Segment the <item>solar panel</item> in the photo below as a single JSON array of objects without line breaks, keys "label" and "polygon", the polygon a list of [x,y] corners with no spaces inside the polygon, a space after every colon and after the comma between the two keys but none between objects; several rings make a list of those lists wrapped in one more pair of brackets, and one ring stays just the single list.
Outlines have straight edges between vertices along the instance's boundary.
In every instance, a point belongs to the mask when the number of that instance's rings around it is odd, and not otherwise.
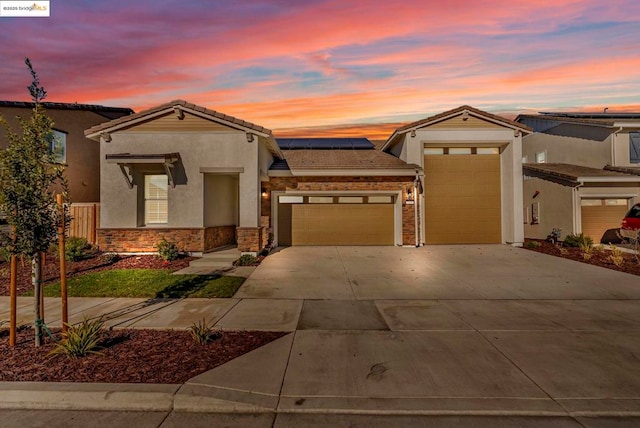
[{"label": "solar panel", "polygon": [[306,149],[327,150],[342,150],[365,149],[373,149],[374,145],[366,138],[290,138],[286,139],[278,139],[276,140],[280,148],[284,150]]}]

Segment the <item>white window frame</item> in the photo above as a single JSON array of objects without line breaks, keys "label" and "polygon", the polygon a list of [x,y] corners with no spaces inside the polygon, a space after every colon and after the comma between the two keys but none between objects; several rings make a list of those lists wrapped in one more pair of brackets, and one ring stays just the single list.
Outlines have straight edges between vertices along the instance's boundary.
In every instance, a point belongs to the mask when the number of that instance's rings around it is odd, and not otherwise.
[{"label": "white window frame", "polygon": [[536,152],[535,157],[535,163],[539,164],[543,164],[547,162],[547,151],[545,150],[541,152]]},{"label": "white window frame", "polygon": [[[144,219],[145,225],[164,225],[168,224],[168,178],[166,174],[144,174]],[[164,185],[165,183],[164,195],[162,195],[160,191],[157,195],[150,195],[149,193],[152,177],[162,177]],[[154,212],[150,206],[155,201],[166,201],[166,209],[163,215],[158,208]]]}]

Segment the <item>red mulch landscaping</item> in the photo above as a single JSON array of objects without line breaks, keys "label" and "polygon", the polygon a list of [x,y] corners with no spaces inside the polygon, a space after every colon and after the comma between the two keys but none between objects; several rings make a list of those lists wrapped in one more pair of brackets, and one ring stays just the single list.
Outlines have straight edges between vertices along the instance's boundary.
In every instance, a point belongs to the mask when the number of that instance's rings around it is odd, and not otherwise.
[{"label": "red mulch landscaping", "polygon": [[0,381],[82,382],[125,383],[182,383],[199,374],[214,368],[283,336],[282,332],[236,331],[221,332],[218,338],[204,345],[196,344],[187,331],[130,330],[104,331],[102,355],[93,354],[73,360],[63,355],[48,355],[54,347],[52,340],[48,339],[43,346],[36,348],[33,343],[33,330],[29,328],[21,328],[18,333],[16,348],[9,347],[8,330],[0,330]]},{"label": "red mulch landscaping", "polygon": [[[176,261],[166,262],[156,255],[139,255],[123,256],[116,262],[110,261],[100,253],[93,257],[82,261],[66,263],[67,278],[89,273],[110,269],[165,269],[173,271],[181,269],[188,266],[190,261],[196,259],[193,257],[179,257]],[[18,266],[17,290],[19,295],[31,290],[31,266],[30,261],[26,259],[22,260],[18,259]],[[43,279],[45,284],[59,282],[59,260],[57,256],[48,254],[46,260],[43,271]],[[0,266],[0,296],[9,295],[10,270],[10,263],[2,262]]]},{"label": "red mulch landscaping", "polygon": [[[627,273],[640,276],[640,263],[634,254],[623,252],[624,262],[620,267],[616,266],[610,258],[611,252],[606,244],[601,251],[594,250],[590,259],[586,261],[583,256],[583,252],[578,248],[574,247],[565,247],[560,244],[557,245],[547,241],[541,240],[531,240],[527,239],[523,248],[542,253],[565,258],[581,262]],[[531,242],[536,242],[540,244],[539,247],[528,243]]]}]

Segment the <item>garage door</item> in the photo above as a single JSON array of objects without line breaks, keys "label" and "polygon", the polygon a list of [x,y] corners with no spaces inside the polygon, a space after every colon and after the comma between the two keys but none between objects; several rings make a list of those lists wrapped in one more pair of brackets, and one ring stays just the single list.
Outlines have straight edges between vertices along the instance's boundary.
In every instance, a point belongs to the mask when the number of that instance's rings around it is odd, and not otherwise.
[{"label": "garage door", "polygon": [[599,243],[605,231],[614,228],[619,228],[624,217],[628,209],[628,203],[627,199],[581,199],[582,233],[589,236],[597,243]]},{"label": "garage door", "polygon": [[500,157],[498,149],[467,149],[469,154],[457,154],[456,149],[441,149],[443,154],[425,155],[425,184],[424,188],[425,200],[425,240],[427,244],[459,244],[482,243],[498,243],[502,242],[501,231],[501,196]]},{"label": "garage door", "polygon": [[[304,197],[301,203],[280,204],[281,211],[285,216],[284,220],[279,216],[279,245],[395,245],[394,220],[394,205],[392,196],[363,197],[359,196],[339,197],[332,197]],[[286,223],[286,216],[290,216],[290,227]],[[313,203],[314,200],[319,200],[324,203]]]}]

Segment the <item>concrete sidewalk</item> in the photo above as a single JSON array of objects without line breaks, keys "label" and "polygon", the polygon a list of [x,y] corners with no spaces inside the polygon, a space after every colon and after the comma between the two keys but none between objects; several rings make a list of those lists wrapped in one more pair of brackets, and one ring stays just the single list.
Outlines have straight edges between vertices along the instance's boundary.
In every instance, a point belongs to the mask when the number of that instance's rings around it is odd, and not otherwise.
[{"label": "concrete sidewalk", "polygon": [[[184,328],[205,317],[224,329],[258,329],[290,332],[286,336],[180,385],[0,383],[0,407],[7,409],[59,409],[163,412],[174,415],[239,414],[266,415],[239,426],[345,426],[354,421],[372,425],[374,415],[393,426],[416,423],[428,415],[434,426],[456,426],[456,420],[473,420],[472,426],[537,426],[582,427],[629,426],[640,423],[640,282],[636,277],[521,250],[483,247],[479,250],[455,249],[460,257],[446,256],[447,248],[430,249],[430,263],[418,263],[421,249],[399,253],[393,247],[384,255],[377,249],[326,249],[331,254],[323,260],[329,276],[321,281],[318,254],[305,266],[298,251],[268,257],[232,299],[145,300],[141,299],[70,299],[72,320],[106,313],[112,326],[138,328]],[[387,269],[399,260],[384,261],[402,256],[403,269],[394,281]],[[47,298],[47,320],[55,326],[56,301]],[[19,299],[21,317],[30,313],[31,299]],[[375,272],[387,274],[386,288]],[[436,298],[408,298],[411,294]],[[377,261],[365,262],[375,252]],[[504,265],[502,269],[495,268],[496,259]],[[0,298],[0,307],[6,308],[5,298]],[[412,271],[427,269],[417,277]]]}]

